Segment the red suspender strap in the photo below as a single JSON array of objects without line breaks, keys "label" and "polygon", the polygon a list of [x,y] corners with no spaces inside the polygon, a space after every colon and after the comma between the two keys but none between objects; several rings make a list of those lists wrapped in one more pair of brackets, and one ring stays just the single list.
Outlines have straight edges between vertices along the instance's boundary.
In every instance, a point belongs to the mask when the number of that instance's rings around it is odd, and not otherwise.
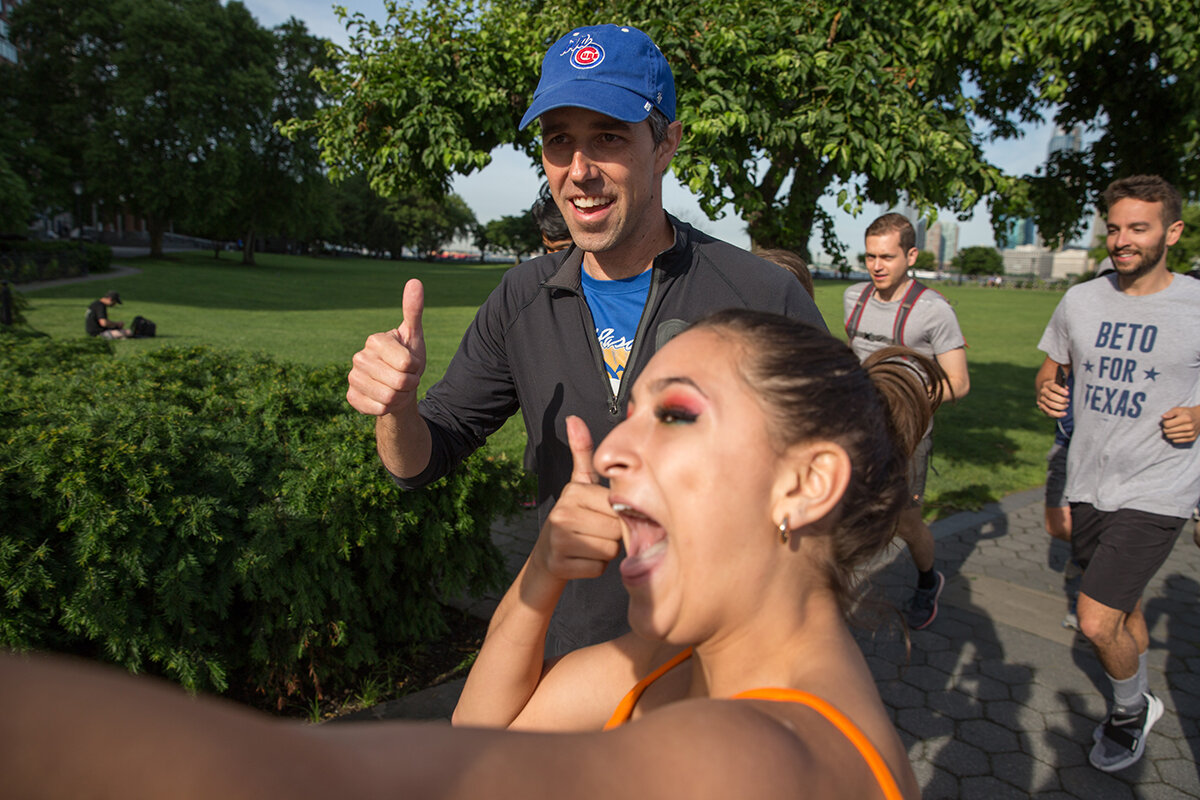
[{"label": "red suspender strap", "polygon": [[903,299],[895,317],[892,336],[893,342],[903,346],[904,342],[903,334],[906,323],[913,306],[921,294],[928,288],[917,280],[913,280]]},{"label": "red suspender strap", "polygon": [[868,283],[860,294],[850,315],[846,322],[845,327],[848,340],[852,340],[857,334],[860,320],[869,299],[874,292],[874,284]]}]

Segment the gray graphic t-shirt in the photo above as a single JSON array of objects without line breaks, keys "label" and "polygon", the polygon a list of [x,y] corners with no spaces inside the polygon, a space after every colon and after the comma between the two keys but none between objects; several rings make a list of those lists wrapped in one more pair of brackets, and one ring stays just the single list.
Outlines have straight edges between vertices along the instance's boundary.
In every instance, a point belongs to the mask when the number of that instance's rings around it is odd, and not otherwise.
[{"label": "gray graphic t-shirt", "polygon": [[1161,430],[1161,416],[1172,407],[1200,405],[1200,282],[1177,274],[1166,289],[1148,296],[1129,296],[1119,291],[1114,273],[1071,288],[1058,305],[1038,345],[1053,361],[1070,364],[1074,375],[1073,407],[1075,427],[1069,452],[1066,496],[1070,502],[1086,502],[1105,512],[1125,508],[1178,517],[1189,517],[1200,492],[1200,443],[1175,444],[1166,439]]}]

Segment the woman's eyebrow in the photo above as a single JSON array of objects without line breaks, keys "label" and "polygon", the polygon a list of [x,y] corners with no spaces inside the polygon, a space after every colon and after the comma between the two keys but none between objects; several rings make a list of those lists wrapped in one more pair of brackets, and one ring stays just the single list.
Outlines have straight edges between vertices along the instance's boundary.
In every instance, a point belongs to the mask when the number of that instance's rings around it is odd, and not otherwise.
[{"label": "woman's eyebrow", "polygon": [[690,387],[706,398],[708,396],[701,387],[692,379],[686,376],[667,376],[657,379],[651,383],[649,388],[654,392],[658,392],[677,384],[682,384]]}]

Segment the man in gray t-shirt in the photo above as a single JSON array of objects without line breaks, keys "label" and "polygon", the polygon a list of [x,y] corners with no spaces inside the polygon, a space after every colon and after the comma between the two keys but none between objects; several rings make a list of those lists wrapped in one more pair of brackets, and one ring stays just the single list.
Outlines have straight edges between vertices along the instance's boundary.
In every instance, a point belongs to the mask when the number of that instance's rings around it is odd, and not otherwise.
[{"label": "man in gray t-shirt", "polygon": [[[872,281],[851,285],[844,294],[844,317],[850,345],[861,360],[889,344],[901,344],[935,359],[947,375],[942,391],[945,398],[961,399],[970,391],[964,339],[954,311],[943,296],[916,283],[908,275],[918,256],[915,231],[904,216],[890,212],[875,220],[866,230],[866,265]],[[914,454],[908,475],[912,502],[898,522],[897,534],[906,544],[919,574],[917,588],[907,607],[907,617],[910,627],[923,630],[936,618],[938,599],[945,583],[943,574],[934,569],[934,540],[923,520],[923,498],[932,438],[932,425]]]},{"label": "man in gray t-shirt", "polygon": [[1158,176],[1135,176],[1113,182],[1106,191],[1108,249],[1117,272],[1070,288],[1058,306],[1038,346],[1048,355],[1037,375],[1038,406],[1050,417],[1062,418],[1071,395],[1055,378],[1061,368],[1074,373],[1074,429],[1069,452],[1066,494],[1071,508],[1072,554],[1084,569],[1077,609],[1080,630],[1091,641],[1113,687],[1113,710],[1096,732],[1090,763],[1106,772],[1126,768],[1140,759],[1149,729],[1162,714],[1163,704],[1147,690],[1146,659],[1149,637],[1141,606],[1143,589],[1169,555],[1200,491],[1200,447],[1195,444],[1200,425],[1200,284],[1167,270],[1166,253],[1183,231],[1180,194]]}]

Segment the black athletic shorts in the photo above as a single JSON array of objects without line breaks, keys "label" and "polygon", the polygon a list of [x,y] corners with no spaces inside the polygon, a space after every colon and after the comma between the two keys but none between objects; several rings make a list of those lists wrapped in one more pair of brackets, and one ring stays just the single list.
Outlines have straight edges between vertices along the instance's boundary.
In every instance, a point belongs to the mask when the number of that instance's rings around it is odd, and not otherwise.
[{"label": "black athletic shorts", "polygon": [[1134,610],[1148,583],[1169,556],[1186,519],[1129,509],[1105,512],[1085,503],[1071,503],[1072,531],[1071,544],[1073,556],[1084,569],[1080,591],[1104,605],[1128,613]]}]

